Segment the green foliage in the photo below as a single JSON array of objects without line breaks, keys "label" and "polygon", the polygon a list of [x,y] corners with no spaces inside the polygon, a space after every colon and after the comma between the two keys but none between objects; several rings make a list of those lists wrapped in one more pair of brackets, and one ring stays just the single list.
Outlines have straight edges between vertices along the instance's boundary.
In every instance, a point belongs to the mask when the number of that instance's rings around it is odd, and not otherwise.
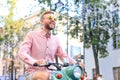
[{"label": "green foliage", "polygon": [[15,37],[18,37],[21,33],[22,29],[24,26],[23,27],[24,23],[24,20],[23,19],[17,20],[13,20],[14,12],[13,14],[14,10],[14,9],[16,5],[17,0],[8,0],[8,5],[10,5],[9,14],[8,15],[3,17],[3,21],[5,24],[4,28],[4,32],[2,34],[1,40],[3,40],[3,43],[1,43],[5,45],[3,46],[7,49],[4,49],[4,53],[8,53],[8,49],[6,48],[11,47],[13,51],[14,49],[19,42],[18,40],[15,40]]},{"label": "green foliage", "polygon": [[1,43],[4,39],[2,35],[0,33],[0,41]]},{"label": "green foliage", "polygon": [[101,1],[99,0],[85,0],[85,2],[86,4],[91,2],[92,3],[97,3]]},{"label": "green foliage", "polygon": [[120,48],[120,39],[118,42],[118,48]]},{"label": "green foliage", "polygon": [[[93,7],[89,9],[91,9],[91,11],[87,16],[89,17],[86,17],[85,23],[87,23],[86,27],[85,25],[84,28],[84,33],[85,47],[89,48],[88,45],[88,44],[94,46],[96,47],[94,47],[97,52],[101,54],[101,58],[103,55],[103,57],[107,55],[105,54],[108,53],[106,49],[107,44],[110,38],[109,30],[112,28],[112,23],[110,19],[110,13],[111,12],[107,11],[107,6],[103,5],[101,5],[103,4],[99,2],[99,4],[94,4],[90,2],[91,3],[86,4],[84,5],[86,5],[85,8],[89,7],[91,6]],[[103,10],[104,14],[102,12]],[[103,47],[105,48],[103,49],[102,47]],[[104,46],[100,46],[103,45],[104,45]],[[88,5],[90,4],[90,6]],[[103,50],[101,50],[102,48]]]},{"label": "green foliage", "polygon": [[49,7],[51,4],[51,0],[38,0],[39,3],[43,3],[48,5]]},{"label": "green foliage", "polygon": [[79,33],[82,33],[81,25],[79,24],[81,24],[79,20],[76,20],[71,18],[70,24],[71,22],[70,26],[71,24],[71,26],[69,30],[70,35],[74,38],[78,39],[80,37]]}]

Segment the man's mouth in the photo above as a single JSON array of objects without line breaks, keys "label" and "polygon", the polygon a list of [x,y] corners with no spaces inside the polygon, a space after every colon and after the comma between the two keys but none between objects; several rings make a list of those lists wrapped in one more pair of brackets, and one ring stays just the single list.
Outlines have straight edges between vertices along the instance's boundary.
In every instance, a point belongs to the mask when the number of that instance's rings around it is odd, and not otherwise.
[{"label": "man's mouth", "polygon": [[55,23],[54,22],[50,22],[50,24],[55,25]]}]

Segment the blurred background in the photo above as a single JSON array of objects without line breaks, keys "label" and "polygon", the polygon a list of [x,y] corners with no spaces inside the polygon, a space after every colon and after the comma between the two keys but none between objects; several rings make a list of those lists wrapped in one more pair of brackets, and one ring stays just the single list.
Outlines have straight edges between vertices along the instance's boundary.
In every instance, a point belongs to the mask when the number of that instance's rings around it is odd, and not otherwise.
[{"label": "blurred background", "polygon": [[55,35],[59,37],[60,41],[65,52],[69,54],[72,57],[77,55],[78,54],[80,55],[80,59],[85,65],[85,69],[87,73],[87,77],[91,80],[93,80],[95,74],[102,74],[104,78],[104,80],[120,80],[120,48],[120,30],[119,32],[120,26],[120,0],[67,0],[0,0],[0,79],[3,80],[24,80],[25,74],[25,69],[24,65],[26,65],[16,58],[17,53],[21,42],[24,38],[27,32],[31,30],[39,30],[41,27],[40,22],[39,24],[40,17],[42,13],[43,12],[47,10],[52,10],[56,12],[56,28],[51,32]]}]

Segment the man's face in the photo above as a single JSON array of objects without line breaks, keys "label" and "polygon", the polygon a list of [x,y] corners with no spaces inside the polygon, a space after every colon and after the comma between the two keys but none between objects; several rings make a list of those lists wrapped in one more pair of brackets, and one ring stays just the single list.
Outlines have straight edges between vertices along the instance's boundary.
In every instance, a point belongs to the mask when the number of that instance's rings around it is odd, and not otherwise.
[{"label": "man's face", "polygon": [[50,13],[49,14],[45,14],[43,17],[42,21],[41,21],[44,27],[49,30],[53,30],[55,26],[55,21],[54,14]]}]

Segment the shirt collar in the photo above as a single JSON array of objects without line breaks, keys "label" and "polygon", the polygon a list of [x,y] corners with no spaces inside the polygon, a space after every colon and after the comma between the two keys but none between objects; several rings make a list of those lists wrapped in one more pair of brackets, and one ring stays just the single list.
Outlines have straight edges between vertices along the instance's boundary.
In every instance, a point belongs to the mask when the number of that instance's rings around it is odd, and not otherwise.
[{"label": "shirt collar", "polygon": [[51,32],[48,33],[42,29],[41,28],[40,33],[41,35],[45,37],[50,38],[51,36]]}]

